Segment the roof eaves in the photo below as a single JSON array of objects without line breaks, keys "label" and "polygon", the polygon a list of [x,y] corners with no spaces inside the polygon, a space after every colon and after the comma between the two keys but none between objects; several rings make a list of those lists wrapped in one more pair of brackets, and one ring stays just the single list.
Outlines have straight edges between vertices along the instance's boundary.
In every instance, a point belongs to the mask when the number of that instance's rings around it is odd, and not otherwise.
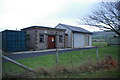
[{"label": "roof eaves", "polygon": [[87,32],[77,31],[73,31],[72,29],[72,32],[82,33],[87,34],[94,34],[91,32]]},{"label": "roof eaves", "polygon": [[8,31],[16,32],[20,32],[22,31],[12,30],[5,30],[1,32],[5,32]]},{"label": "roof eaves", "polygon": [[[93,34],[93,33],[88,31],[84,29],[84,30],[88,32],[77,31],[69,28],[69,26],[72,27],[77,27],[75,26],[67,25],[59,23],[58,25],[62,25],[67,28],[74,32],[84,33]],[[82,27],[82,29],[83,29],[83,28]]]}]

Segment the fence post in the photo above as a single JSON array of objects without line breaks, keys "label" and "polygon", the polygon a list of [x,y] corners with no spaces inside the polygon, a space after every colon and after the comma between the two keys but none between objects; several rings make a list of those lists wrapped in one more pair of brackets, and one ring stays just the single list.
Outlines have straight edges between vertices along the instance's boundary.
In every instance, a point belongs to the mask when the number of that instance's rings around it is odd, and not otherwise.
[{"label": "fence post", "polygon": [[58,35],[56,31],[56,65],[58,65],[58,50],[57,39],[57,35]]},{"label": "fence post", "polygon": [[56,48],[56,65],[58,65],[58,48]]},{"label": "fence post", "polygon": [[2,51],[0,49],[0,80],[2,80],[2,57],[1,54],[2,56]]},{"label": "fence post", "polygon": [[96,57],[98,60],[98,47],[96,47]]}]

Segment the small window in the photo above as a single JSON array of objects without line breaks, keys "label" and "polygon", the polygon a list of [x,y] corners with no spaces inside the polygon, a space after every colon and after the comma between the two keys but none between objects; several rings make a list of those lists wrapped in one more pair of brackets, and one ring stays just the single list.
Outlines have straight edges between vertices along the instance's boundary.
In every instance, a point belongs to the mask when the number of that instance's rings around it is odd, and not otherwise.
[{"label": "small window", "polygon": [[30,35],[29,34],[26,36],[26,40],[30,40]]},{"label": "small window", "polygon": [[59,42],[62,43],[63,41],[63,36],[61,34],[59,37]]},{"label": "small window", "polygon": [[40,43],[44,43],[44,35],[40,35]]}]

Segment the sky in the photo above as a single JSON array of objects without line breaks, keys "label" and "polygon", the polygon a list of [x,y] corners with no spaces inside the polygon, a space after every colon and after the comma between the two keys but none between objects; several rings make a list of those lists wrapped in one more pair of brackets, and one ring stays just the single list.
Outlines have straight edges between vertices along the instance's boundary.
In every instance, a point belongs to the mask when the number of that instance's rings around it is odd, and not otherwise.
[{"label": "sky", "polygon": [[54,27],[58,24],[61,23],[69,25],[73,25],[76,26],[81,27],[90,31],[98,31],[99,29],[95,27],[84,26],[79,24],[78,22],[79,20],[79,16],[84,16],[90,13],[95,7],[99,0],[0,0],[0,31],[7,30],[5,29],[12,30],[20,30],[20,29],[32,26],[39,26]]}]

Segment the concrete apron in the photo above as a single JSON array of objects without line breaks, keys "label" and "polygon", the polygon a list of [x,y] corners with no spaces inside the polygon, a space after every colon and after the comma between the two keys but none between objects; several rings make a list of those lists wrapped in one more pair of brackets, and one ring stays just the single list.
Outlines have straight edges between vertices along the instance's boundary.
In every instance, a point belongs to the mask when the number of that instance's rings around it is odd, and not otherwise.
[{"label": "concrete apron", "polygon": [[[14,54],[18,54],[31,53],[44,52],[52,51],[56,51],[56,49],[48,49],[44,50],[34,51],[29,51],[19,52],[11,53]],[[70,50],[75,49],[80,49],[87,48],[91,48],[95,46],[84,46],[86,47],[74,48],[68,48],[62,49],[58,49],[58,51]]]}]

